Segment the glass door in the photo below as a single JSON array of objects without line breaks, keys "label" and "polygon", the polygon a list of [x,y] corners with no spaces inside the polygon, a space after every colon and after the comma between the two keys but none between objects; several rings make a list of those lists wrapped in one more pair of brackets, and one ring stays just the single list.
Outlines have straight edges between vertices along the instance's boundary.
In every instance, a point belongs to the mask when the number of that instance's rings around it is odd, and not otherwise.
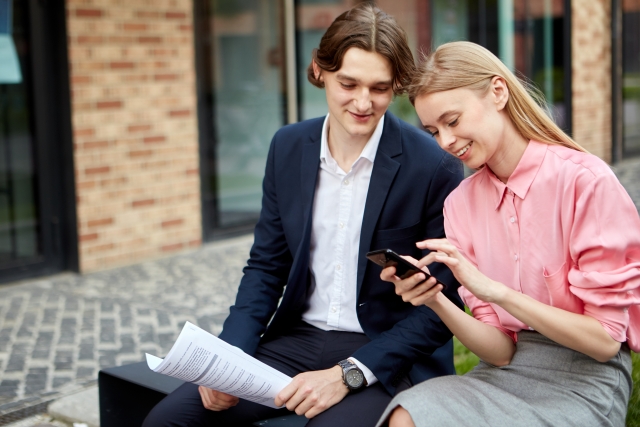
[{"label": "glass door", "polygon": [[[71,219],[71,227],[65,209],[70,208],[66,203],[73,192],[73,173],[68,102],[68,77],[66,73],[66,48],[59,51],[61,41],[66,44],[64,25],[64,2],[60,0],[49,2],[0,0],[0,282],[59,271],[73,266],[68,257],[68,246],[75,239],[64,230],[75,229],[75,221]],[[65,181],[62,176],[66,168],[70,179]]]},{"label": "glass door", "polygon": [[222,232],[254,226],[261,208],[262,184],[266,159],[271,139],[276,131],[286,123],[286,96],[283,7],[282,0],[206,0],[199,3],[195,16],[198,52],[198,88],[202,167],[203,220],[205,241]]}]

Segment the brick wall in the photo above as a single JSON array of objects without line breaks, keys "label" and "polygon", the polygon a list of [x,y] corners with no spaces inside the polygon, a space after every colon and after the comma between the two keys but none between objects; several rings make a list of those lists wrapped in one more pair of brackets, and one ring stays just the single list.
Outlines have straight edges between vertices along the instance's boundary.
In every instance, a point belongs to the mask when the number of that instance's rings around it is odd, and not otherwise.
[{"label": "brick wall", "polygon": [[66,0],[74,140],[74,150],[79,238],[80,268],[84,272],[136,262],[201,245],[201,224],[192,15],[192,0]]},{"label": "brick wall", "polygon": [[612,142],[611,113],[611,7],[609,0],[571,0],[572,24],[572,47],[573,135],[575,140],[589,151],[607,161],[611,161]]}]

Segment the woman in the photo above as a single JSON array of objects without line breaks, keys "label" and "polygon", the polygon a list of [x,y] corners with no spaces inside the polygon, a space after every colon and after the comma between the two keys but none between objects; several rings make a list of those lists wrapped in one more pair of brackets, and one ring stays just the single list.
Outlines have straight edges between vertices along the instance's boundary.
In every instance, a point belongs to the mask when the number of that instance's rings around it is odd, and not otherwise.
[{"label": "woman", "polygon": [[479,365],[465,376],[450,376],[426,381],[395,397],[379,422],[395,426],[623,426],[632,383],[629,348],[639,350],[640,222],[636,208],[608,166],[598,158],[589,154],[553,123],[519,80],[489,51],[468,41],[445,44],[423,60],[409,93],[423,125],[436,139],[441,147],[478,172],[464,181],[447,199],[444,208],[446,239],[419,242],[417,247],[433,251],[417,263],[421,268],[434,262],[447,264],[461,284],[460,294],[474,316],[467,316],[442,295],[440,286],[420,273],[402,281],[394,275],[393,267],[384,269],[380,277],[395,284],[397,293],[414,305],[424,304],[434,310],[463,344],[482,359]]}]

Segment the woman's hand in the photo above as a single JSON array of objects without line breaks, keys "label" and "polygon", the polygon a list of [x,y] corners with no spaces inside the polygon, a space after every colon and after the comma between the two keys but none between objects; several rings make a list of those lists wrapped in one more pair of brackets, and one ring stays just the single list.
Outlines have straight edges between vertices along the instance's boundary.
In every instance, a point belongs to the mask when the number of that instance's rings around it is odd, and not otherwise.
[{"label": "woman's hand", "polygon": [[[382,270],[381,275],[382,280],[394,283],[396,290],[396,294],[402,297],[403,301],[409,302],[415,306],[426,305],[435,302],[435,296],[442,290],[443,286],[437,283],[436,278],[432,277],[425,281],[426,275],[421,273],[417,273],[403,280],[395,275],[396,271],[395,267],[387,267]],[[419,261],[409,256],[403,256],[403,258],[415,265],[419,265]],[[425,264],[420,266],[428,275],[429,271]]]},{"label": "woman's hand", "polygon": [[490,279],[479,271],[476,267],[463,256],[453,244],[449,243],[447,239],[432,239],[419,242],[415,245],[422,249],[429,249],[432,251],[415,265],[422,267],[430,264],[433,262],[439,262],[447,265],[461,285],[463,286],[479,299],[486,302],[499,303],[504,297],[507,291],[506,286]]}]

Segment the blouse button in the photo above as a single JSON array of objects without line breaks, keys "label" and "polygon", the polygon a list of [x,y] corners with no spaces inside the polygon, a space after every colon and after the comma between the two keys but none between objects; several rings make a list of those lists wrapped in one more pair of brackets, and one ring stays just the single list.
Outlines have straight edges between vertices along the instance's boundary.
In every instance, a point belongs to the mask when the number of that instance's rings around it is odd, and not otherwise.
[{"label": "blouse button", "polygon": [[514,223],[515,222],[515,218],[513,217],[511,217],[510,220],[511,223]]},{"label": "blouse button", "polygon": [[628,312],[628,308],[626,306],[624,309],[623,307],[623,312],[626,313]]},{"label": "blouse button", "polygon": [[518,254],[514,255],[514,260],[517,261],[518,259],[518,255],[516,255]]}]

